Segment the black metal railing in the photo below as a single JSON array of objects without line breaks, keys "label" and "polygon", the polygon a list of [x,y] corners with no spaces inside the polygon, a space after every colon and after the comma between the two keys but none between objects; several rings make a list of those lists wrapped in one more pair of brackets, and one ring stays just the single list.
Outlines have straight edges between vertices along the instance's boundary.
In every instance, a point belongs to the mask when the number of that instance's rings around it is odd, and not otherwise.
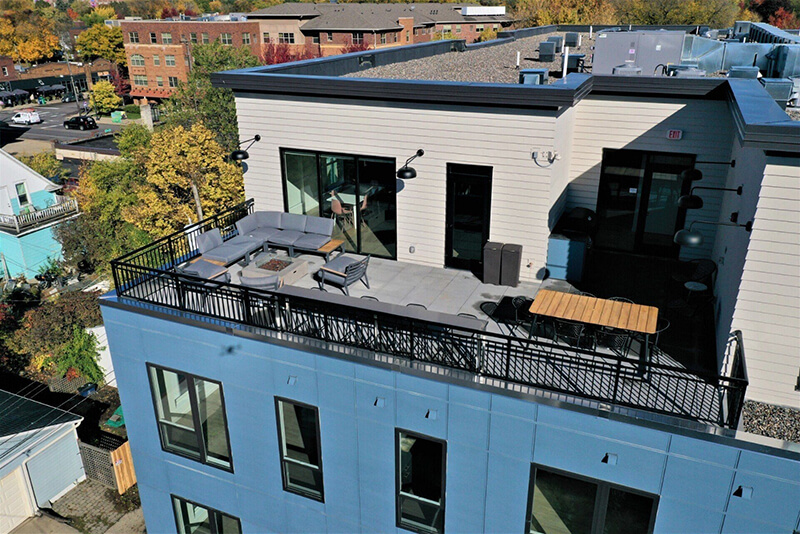
[{"label": "black metal railing", "polygon": [[741,377],[744,367],[743,352],[736,360],[741,370],[725,376],[697,374],[680,367],[653,362],[647,364],[644,378],[637,374],[638,360],[557,344],[468,329],[455,328],[432,322],[413,320],[388,313],[363,310],[355,298],[352,305],[331,306],[314,298],[277,293],[206,280],[175,272],[173,267],[198,255],[193,241],[198,232],[217,227],[228,237],[234,235],[233,223],[253,209],[249,201],[111,262],[118,296],[187,312],[198,318],[232,326],[242,325],[400,357],[412,361],[421,361],[526,385],[564,395],[695,420],[702,423],[736,428],[747,381]]},{"label": "black metal railing", "polygon": [[729,334],[727,342],[723,370],[723,375],[729,377],[729,380],[734,381],[741,387],[726,390],[723,399],[723,406],[726,411],[725,417],[730,428],[738,428],[739,420],[744,405],[746,388],[749,383],[745,361],[744,345],[741,331],[737,330]]}]

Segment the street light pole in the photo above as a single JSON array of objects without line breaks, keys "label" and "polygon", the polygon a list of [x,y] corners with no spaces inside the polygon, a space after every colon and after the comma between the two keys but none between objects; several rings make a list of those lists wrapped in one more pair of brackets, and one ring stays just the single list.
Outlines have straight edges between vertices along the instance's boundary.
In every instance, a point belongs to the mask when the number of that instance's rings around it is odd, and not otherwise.
[{"label": "street light pole", "polygon": [[[71,68],[69,56],[65,55],[68,71],[71,83],[77,109],[80,114],[81,110],[80,104],[78,101],[78,95],[75,84],[74,79]],[[62,54],[65,54],[65,49],[68,50],[70,49],[68,45],[61,39]]]}]

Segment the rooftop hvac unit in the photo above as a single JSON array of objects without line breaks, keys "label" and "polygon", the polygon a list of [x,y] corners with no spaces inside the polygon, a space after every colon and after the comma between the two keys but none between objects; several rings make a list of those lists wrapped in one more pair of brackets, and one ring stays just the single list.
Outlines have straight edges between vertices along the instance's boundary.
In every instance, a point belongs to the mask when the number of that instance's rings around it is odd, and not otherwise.
[{"label": "rooftop hvac unit", "polygon": [[567,73],[576,72],[583,72],[585,67],[585,54],[570,54],[567,57]]},{"label": "rooftop hvac unit", "polygon": [[568,32],[565,34],[564,45],[570,47],[581,47],[581,37],[580,33],[576,32]]},{"label": "rooftop hvac unit", "polygon": [[555,43],[556,47],[555,48],[555,52],[557,53],[561,53],[563,49],[563,44],[564,42],[563,37],[559,36],[551,36],[547,38],[547,41]]},{"label": "rooftop hvac unit", "polygon": [[800,75],[800,45],[782,45],[775,48],[771,53],[773,61],[772,68],[770,73],[775,77],[791,77]]},{"label": "rooftop hvac unit", "polygon": [[792,96],[793,90],[793,81],[788,78],[763,78],[759,80],[770,95],[782,109],[786,109],[787,104]]},{"label": "rooftop hvac unit", "polygon": [[687,69],[682,69],[675,72],[674,76],[679,77],[706,77],[706,71],[698,68],[689,68]]},{"label": "rooftop hvac unit", "polygon": [[519,83],[526,85],[544,85],[548,82],[549,70],[547,69],[524,69],[519,71]]},{"label": "rooftop hvac unit", "polygon": [[748,21],[736,21],[733,30],[733,35],[749,34],[751,25],[752,23]]},{"label": "rooftop hvac unit", "polygon": [[759,75],[759,68],[754,66],[731,66],[728,72],[727,77],[733,78],[757,79]]},{"label": "rooftop hvac unit", "polygon": [[695,63],[682,63],[678,64],[673,64],[667,65],[666,70],[666,76],[676,76],[678,71],[693,69],[699,69],[699,65]]},{"label": "rooftop hvac unit", "polygon": [[628,76],[638,76],[642,74],[642,68],[634,65],[623,64],[613,67],[612,72],[613,75]]},{"label": "rooftop hvac unit", "polygon": [[539,44],[539,61],[544,62],[551,62],[555,61],[556,47],[556,43],[551,41],[544,41]]}]

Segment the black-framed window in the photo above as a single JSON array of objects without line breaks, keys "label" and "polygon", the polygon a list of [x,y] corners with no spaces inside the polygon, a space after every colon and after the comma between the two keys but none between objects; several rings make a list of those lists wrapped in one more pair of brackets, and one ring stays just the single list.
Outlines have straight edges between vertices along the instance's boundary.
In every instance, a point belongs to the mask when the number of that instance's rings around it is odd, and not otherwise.
[{"label": "black-framed window", "polygon": [[275,398],[283,486],[284,490],[316,500],[324,502],[324,489],[320,435],[319,412],[317,407],[282,398]]},{"label": "black-framed window", "polygon": [[445,516],[446,445],[445,441],[401,429],[396,429],[396,506],[397,526],[411,531],[428,534],[444,532]]},{"label": "black-framed window", "polygon": [[283,178],[284,208],[287,212],[335,219],[333,238],[343,240],[346,251],[393,259],[397,258],[396,193],[395,159],[358,155],[328,153],[281,148],[281,158]]},{"label": "black-framed window", "polygon": [[178,534],[241,534],[241,524],[238,518],[217,510],[171,494],[177,529]]},{"label": "black-framed window", "polygon": [[233,470],[222,385],[220,382],[157,366],[148,363],[148,372],[162,447],[166,451],[190,458],[211,466],[229,471]]},{"label": "black-framed window", "polygon": [[526,533],[531,534],[649,534],[653,532],[658,503],[658,496],[603,481],[580,476],[555,469],[532,464]]}]

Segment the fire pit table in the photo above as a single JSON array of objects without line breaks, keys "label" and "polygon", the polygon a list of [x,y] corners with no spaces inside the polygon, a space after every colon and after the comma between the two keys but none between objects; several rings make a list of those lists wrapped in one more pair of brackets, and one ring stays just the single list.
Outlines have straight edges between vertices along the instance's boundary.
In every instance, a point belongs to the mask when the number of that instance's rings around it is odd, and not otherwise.
[{"label": "fire pit table", "polygon": [[293,258],[286,256],[279,256],[273,252],[259,254],[251,263],[243,268],[240,276],[247,279],[247,285],[258,286],[258,279],[263,279],[266,283],[276,275],[284,285],[290,285],[298,281],[308,273],[308,263],[304,260]]}]

